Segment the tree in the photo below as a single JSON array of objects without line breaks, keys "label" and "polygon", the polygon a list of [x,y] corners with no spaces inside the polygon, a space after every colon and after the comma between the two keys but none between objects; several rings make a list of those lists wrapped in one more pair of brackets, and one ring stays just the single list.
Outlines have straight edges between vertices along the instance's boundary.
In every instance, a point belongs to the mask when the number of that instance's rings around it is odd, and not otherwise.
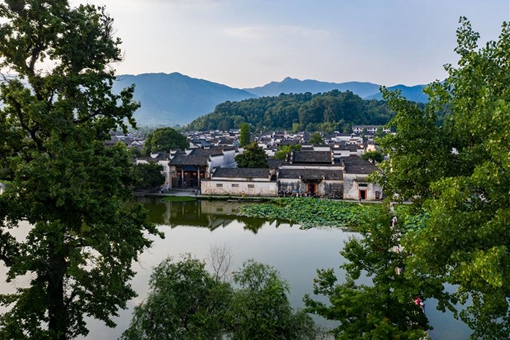
[{"label": "tree", "polygon": [[[441,305],[470,302],[458,315],[474,330],[472,338],[497,339],[507,338],[510,325],[509,301],[510,295],[510,264],[508,224],[510,217],[510,161],[510,121],[508,114],[510,107],[510,26],[504,22],[498,41],[489,41],[484,47],[478,48],[479,34],[473,31],[468,20],[462,17],[457,34],[459,60],[457,67],[446,65],[448,76],[445,81],[432,83],[427,90],[431,102],[424,111],[394,94],[386,93],[390,106],[398,113],[390,125],[396,127],[397,135],[384,137],[385,150],[390,153],[390,162],[383,162],[386,168],[385,181],[392,192],[403,192],[407,197],[420,196],[419,203],[429,217],[422,228],[406,236],[404,245],[413,255],[407,262],[408,275],[424,278],[436,278],[456,288],[453,293],[437,297]],[[452,112],[441,120],[438,113],[446,107]]]},{"label": "tree", "polygon": [[[150,291],[147,298],[136,308],[130,326],[122,335],[121,340],[193,339],[315,339],[319,333],[310,317],[302,312],[293,312],[287,297],[288,284],[280,278],[278,272],[272,267],[251,261],[246,262],[240,270],[234,274],[235,288],[230,283],[220,280],[218,275],[223,272],[223,264],[215,268],[220,271],[212,275],[206,271],[204,262],[193,258],[188,253],[178,262],[168,258],[155,268],[150,280]],[[216,260],[224,259],[228,250],[213,255],[220,255]]]},{"label": "tree", "polygon": [[384,137],[386,134],[386,133],[381,126],[378,126],[376,130],[375,137],[378,138]]},{"label": "tree", "polygon": [[378,163],[382,162],[384,159],[384,155],[379,151],[370,151],[362,154],[361,157],[362,159],[367,160],[374,161]]},{"label": "tree", "polygon": [[158,188],[165,183],[165,177],[162,173],[163,169],[163,166],[157,163],[142,163],[134,165],[134,173],[136,177],[136,182],[135,189],[151,189]]},{"label": "tree", "polygon": [[322,138],[321,134],[318,132],[316,132],[312,134],[308,142],[310,144],[324,144],[324,140]]},{"label": "tree", "polygon": [[284,339],[315,339],[315,327],[311,318],[301,311],[294,312],[287,297],[289,290],[288,284],[280,278],[279,273],[272,267],[250,260],[243,264],[242,268],[233,274],[234,283],[240,287],[233,295],[232,305],[229,316],[232,323],[232,339],[273,339],[277,340]]},{"label": "tree", "polygon": [[[110,131],[120,128],[127,132],[127,124],[135,127],[133,113],[138,106],[133,100],[133,86],[116,95],[111,92],[115,76],[110,64],[121,60],[120,40],[113,37],[113,21],[101,6],[83,5],[71,8],[67,1],[16,0],[0,3],[0,56],[3,68],[15,73],[16,77],[5,77],[0,87],[0,99],[4,105],[0,108],[0,181],[9,180],[11,184],[0,197],[0,259],[8,269],[7,282],[13,281],[22,276],[29,277],[29,283],[12,294],[1,294],[0,302],[7,311],[0,316],[0,337],[8,339],[68,339],[88,333],[83,315],[104,321],[109,326],[115,326],[112,317],[136,294],[128,283],[134,274],[130,265],[151,242],[146,237],[147,233],[157,233],[156,227],[146,221],[146,212],[138,205],[125,204],[132,198],[133,175],[131,163],[125,147],[105,147]],[[11,232],[19,227],[21,220],[31,224],[26,238],[15,238]]]},{"label": "tree", "polygon": [[250,128],[249,124],[248,124],[244,122],[241,125],[240,129],[239,146],[242,147],[249,145],[251,143]]},{"label": "tree", "polygon": [[245,147],[243,153],[235,157],[238,167],[245,168],[267,168],[267,156],[264,150],[255,142]]},{"label": "tree", "polygon": [[277,159],[284,160],[288,154],[294,151],[300,151],[302,146],[300,144],[296,144],[294,145],[289,145],[279,146],[277,152],[275,152],[274,159]]},{"label": "tree", "polygon": [[174,129],[169,127],[157,129],[151,133],[147,135],[142,153],[148,155],[151,153],[162,151],[169,152],[173,149],[185,149],[190,146],[186,137],[179,132]]},{"label": "tree", "polygon": [[222,339],[229,322],[227,316],[232,290],[230,285],[214,279],[205,269],[205,262],[193,258],[188,253],[180,261],[176,262],[170,258],[166,259],[154,269],[150,279],[150,291],[146,300],[136,307],[130,326],[122,335],[121,340],[128,340],[191,339]]},{"label": "tree", "polygon": [[[309,295],[305,296],[306,311],[314,313],[328,319],[340,321],[340,325],[331,331],[336,339],[421,339],[426,337],[426,331],[430,328],[426,317],[414,300],[421,295],[427,297],[434,291],[442,288],[441,284],[434,286],[426,280],[410,279],[403,275],[406,259],[410,254],[400,247],[400,236],[405,232],[409,224],[397,222],[397,217],[390,212],[387,205],[380,205],[376,214],[367,217],[360,227],[361,239],[351,238],[340,254],[348,261],[340,267],[346,270],[346,283],[336,284],[337,279],[332,268],[318,270],[318,276],[314,281],[314,294],[328,296],[329,304],[313,300]],[[371,285],[357,283],[363,272],[373,281]]]}]

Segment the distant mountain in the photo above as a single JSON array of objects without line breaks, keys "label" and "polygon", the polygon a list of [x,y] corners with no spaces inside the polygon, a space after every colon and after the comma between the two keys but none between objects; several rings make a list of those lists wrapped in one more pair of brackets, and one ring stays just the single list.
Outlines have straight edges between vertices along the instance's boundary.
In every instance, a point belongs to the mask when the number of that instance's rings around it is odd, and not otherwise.
[{"label": "distant mountain", "polygon": [[[351,82],[337,83],[323,82],[315,80],[301,80],[288,77],[280,82],[271,82],[261,87],[249,88],[243,89],[258,96],[277,96],[283,93],[288,94],[292,93],[296,94],[309,92],[313,94],[328,92],[335,89],[344,92],[348,90],[364,99],[376,99],[381,100],[382,96],[379,90],[380,85],[368,82]],[[422,91],[426,85],[418,85],[409,87],[404,85],[395,85],[397,86],[387,87],[391,90],[398,89],[402,91],[402,95],[411,101],[422,102],[428,102],[428,97]]]},{"label": "distant mountain", "polygon": [[256,97],[256,95],[240,89],[233,88],[220,84],[200,79],[193,78],[177,73],[166,74],[162,72],[136,75],[119,75],[112,89],[117,93],[123,88],[135,84],[134,100],[141,102],[141,108],[134,113],[139,126],[148,125],[152,126],[165,125],[186,124],[199,117],[213,111],[216,105],[228,101],[237,101]]},{"label": "distant mountain", "polygon": [[[198,118],[214,111],[217,105],[230,101],[234,102],[257,97],[275,97],[283,93],[288,94],[292,93],[296,94],[309,92],[313,94],[324,93],[334,90],[344,92],[348,90],[365,99],[381,99],[378,84],[363,82],[330,83],[313,80],[301,80],[288,77],[280,82],[272,82],[260,87],[241,89],[232,88],[225,85],[191,77],[177,73],[150,73],[137,75],[119,75],[112,89],[117,93],[123,88],[135,83],[135,91],[134,100],[141,102],[141,108],[136,111],[135,116],[139,126],[170,126],[178,124],[185,125]],[[425,85],[418,85],[410,87],[403,85],[399,85],[388,88],[401,90],[403,95],[410,100],[420,102],[428,102],[427,98],[422,90]]]},{"label": "distant mountain", "polygon": [[[397,86],[388,87],[389,90],[400,90],[403,96],[409,100],[417,102],[426,103],[428,102],[428,96],[422,90],[428,85],[416,85],[411,87],[403,85],[395,85]],[[364,99],[371,99],[382,100],[382,94],[380,92],[364,97]]]},{"label": "distant mountain", "polygon": [[292,93],[296,94],[309,92],[313,94],[328,92],[336,89],[343,92],[348,90],[358,95],[362,98],[377,93],[379,89],[379,85],[367,82],[353,82],[337,83],[323,82],[315,80],[301,80],[288,77],[280,82],[271,82],[261,87],[249,88],[243,89],[258,96],[277,96],[283,93],[288,94]]}]

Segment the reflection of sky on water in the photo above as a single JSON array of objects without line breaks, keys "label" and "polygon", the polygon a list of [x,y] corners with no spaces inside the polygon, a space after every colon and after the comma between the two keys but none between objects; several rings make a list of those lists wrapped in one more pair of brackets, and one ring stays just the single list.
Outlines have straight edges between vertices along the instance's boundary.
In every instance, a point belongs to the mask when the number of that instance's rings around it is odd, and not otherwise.
[{"label": "reflection of sky on water", "polygon": [[176,257],[184,253],[193,253],[197,258],[208,259],[210,246],[226,244],[231,248],[233,255],[232,269],[238,269],[245,260],[251,259],[272,265],[280,271],[282,277],[288,281],[291,286],[291,303],[296,307],[303,307],[302,298],[306,292],[312,294],[313,284],[317,268],[338,268],[342,259],[339,252],[349,234],[337,229],[319,229],[300,230],[298,225],[292,226],[283,223],[276,228],[276,223],[265,223],[256,234],[245,229],[245,225],[236,221],[232,221],[223,228],[218,228],[213,231],[206,228],[194,227],[175,227],[163,226],[159,227],[165,232],[165,240],[155,240],[152,248],[144,253],[135,267],[138,274],[131,283],[140,296],[129,303],[129,311],[121,311],[120,318],[116,320],[118,327],[112,330],[92,320],[89,324],[91,333],[86,339],[116,339],[128,325],[131,317],[131,309],[146,296],[151,269],[168,256]]},{"label": "reflection of sky on water", "polygon": [[[85,339],[111,340],[118,339],[124,329],[128,327],[133,307],[146,297],[148,286],[148,281],[153,267],[169,256],[176,258],[185,253],[190,253],[200,259],[208,259],[211,246],[227,245],[233,253],[232,269],[238,269],[245,260],[251,259],[274,266],[291,286],[290,300],[293,306],[299,308],[303,307],[302,297],[307,293],[311,294],[317,268],[335,268],[339,280],[343,280],[343,271],[338,268],[343,260],[339,252],[348,238],[357,234],[335,229],[316,229],[300,230],[298,225],[292,226],[286,223],[264,222],[260,219],[243,218],[237,215],[235,205],[224,202],[210,202],[204,205],[193,202],[184,205],[155,202],[146,202],[155,223],[161,224],[160,228],[165,234],[165,239],[155,239],[152,248],[146,251],[134,265],[137,274],[132,281],[132,285],[139,295],[135,300],[128,302],[128,310],[120,311],[116,321],[118,325],[116,329],[110,329],[100,322],[89,320],[90,333]],[[433,340],[467,339],[470,333],[468,328],[460,321],[455,322],[450,313],[444,314],[435,310],[435,301],[427,301],[426,313],[435,329],[430,333]],[[13,283],[0,283],[2,293],[13,292],[16,286],[26,284],[26,279],[22,278]],[[22,223],[21,227],[11,232],[18,238],[24,238],[29,228],[28,223]],[[5,278],[6,268],[0,265],[0,275]]]}]

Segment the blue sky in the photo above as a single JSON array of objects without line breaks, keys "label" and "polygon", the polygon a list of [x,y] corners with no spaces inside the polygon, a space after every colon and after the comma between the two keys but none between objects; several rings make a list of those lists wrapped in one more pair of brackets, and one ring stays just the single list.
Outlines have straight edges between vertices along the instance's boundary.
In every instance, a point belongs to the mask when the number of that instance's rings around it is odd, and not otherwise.
[{"label": "blue sky", "polygon": [[314,79],[331,82],[366,81],[390,86],[398,84],[412,85],[426,83],[446,77],[442,64],[456,62],[457,58],[453,50],[456,45],[455,31],[460,16],[466,16],[481,35],[481,42],[498,39],[502,23],[510,18],[510,0],[88,0],[92,4],[105,5],[109,14],[114,18],[118,36],[123,40],[124,61],[115,66],[118,74],[134,74],[158,72],[176,72],[238,88],[261,86],[271,81],[280,81],[287,76],[300,79]]}]

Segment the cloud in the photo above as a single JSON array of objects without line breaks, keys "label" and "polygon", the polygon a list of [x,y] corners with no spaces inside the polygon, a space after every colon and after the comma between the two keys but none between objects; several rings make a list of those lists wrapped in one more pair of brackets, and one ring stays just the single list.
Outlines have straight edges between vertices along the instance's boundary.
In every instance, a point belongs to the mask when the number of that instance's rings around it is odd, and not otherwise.
[{"label": "cloud", "polygon": [[307,38],[326,37],[331,35],[331,32],[321,29],[314,29],[300,26],[281,25],[277,26],[249,26],[225,29],[224,33],[230,36],[245,39],[265,39],[273,37],[290,37]]}]

